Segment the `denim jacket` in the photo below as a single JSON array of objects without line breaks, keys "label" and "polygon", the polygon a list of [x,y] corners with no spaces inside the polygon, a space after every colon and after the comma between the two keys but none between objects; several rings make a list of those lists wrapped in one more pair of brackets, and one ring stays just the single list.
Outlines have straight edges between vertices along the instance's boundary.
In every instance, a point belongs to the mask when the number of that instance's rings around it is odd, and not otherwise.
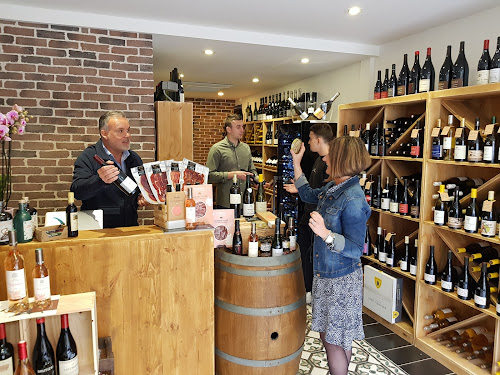
[{"label": "denim jacket", "polygon": [[314,238],[313,259],[314,276],[333,278],[344,276],[361,267],[360,257],[363,251],[366,229],[366,223],[371,213],[364,194],[360,186],[358,177],[354,177],[347,181],[343,185],[333,192],[327,191],[335,185],[333,181],[321,188],[312,189],[304,175],[295,181],[300,197],[304,202],[317,204],[316,210],[323,217],[326,227],[335,234],[335,240],[333,246],[329,246],[316,234]]}]

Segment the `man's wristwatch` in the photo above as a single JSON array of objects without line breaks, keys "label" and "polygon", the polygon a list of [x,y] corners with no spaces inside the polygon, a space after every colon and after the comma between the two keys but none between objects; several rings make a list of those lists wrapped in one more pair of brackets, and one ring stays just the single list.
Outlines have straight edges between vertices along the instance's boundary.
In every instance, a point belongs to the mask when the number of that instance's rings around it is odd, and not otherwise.
[{"label": "man's wristwatch", "polygon": [[331,230],[324,239],[323,239],[327,245],[333,245],[335,241],[335,232],[334,234]]}]

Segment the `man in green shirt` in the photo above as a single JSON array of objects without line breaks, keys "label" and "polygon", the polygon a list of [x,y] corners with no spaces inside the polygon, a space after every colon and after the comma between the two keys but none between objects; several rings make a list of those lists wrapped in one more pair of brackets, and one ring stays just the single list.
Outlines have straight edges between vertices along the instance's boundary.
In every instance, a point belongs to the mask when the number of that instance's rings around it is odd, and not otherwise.
[{"label": "man in green shirt", "polygon": [[209,173],[208,182],[217,185],[217,193],[216,202],[217,206],[229,208],[230,206],[229,199],[233,176],[236,175],[242,192],[244,191],[244,185],[247,175],[256,176],[257,172],[252,160],[251,151],[249,146],[241,141],[243,137],[245,129],[241,117],[235,114],[228,115],[224,123],[225,138],[212,146],[209,152],[206,165],[209,169]]}]

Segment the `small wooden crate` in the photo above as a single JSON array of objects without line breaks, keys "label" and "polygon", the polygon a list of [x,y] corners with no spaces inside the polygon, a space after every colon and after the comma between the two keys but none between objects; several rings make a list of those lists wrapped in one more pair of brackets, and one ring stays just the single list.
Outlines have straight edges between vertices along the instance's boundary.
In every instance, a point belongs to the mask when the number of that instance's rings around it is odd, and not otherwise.
[{"label": "small wooden crate", "polygon": [[114,355],[112,349],[112,344],[111,337],[98,338],[99,350],[99,375],[114,375]]}]

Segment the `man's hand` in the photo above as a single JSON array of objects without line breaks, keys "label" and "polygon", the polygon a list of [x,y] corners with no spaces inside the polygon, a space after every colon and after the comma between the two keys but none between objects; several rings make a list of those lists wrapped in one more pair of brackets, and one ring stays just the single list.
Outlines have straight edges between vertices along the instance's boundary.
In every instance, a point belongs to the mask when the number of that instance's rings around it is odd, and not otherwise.
[{"label": "man's hand", "polygon": [[144,198],[142,194],[139,194],[137,201],[139,206],[142,207],[149,205],[149,202]]},{"label": "man's hand", "polygon": [[109,184],[113,182],[118,179],[119,171],[112,161],[108,160],[107,163],[108,165],[102,167],[97,170],[98,174],[101,179],[107,184]]},{"label": "man's hand", "polygon": [[236,175],[239,180],[246,180],[246,176],[248,175],[252,176],[254,175],[250,172],[244,171],[230,171],[232,172],[228,172],[228,178],[229,180],[233,179],[233,176]]},{"label": "man's hand", "polygon": [[283,188],[289,193],[295,194],[293,193],[298,193],[298,189],[296,188],[294,182],[293,184],[293,180],[289,180],[292,182],[289,184],[283,184]]}]

